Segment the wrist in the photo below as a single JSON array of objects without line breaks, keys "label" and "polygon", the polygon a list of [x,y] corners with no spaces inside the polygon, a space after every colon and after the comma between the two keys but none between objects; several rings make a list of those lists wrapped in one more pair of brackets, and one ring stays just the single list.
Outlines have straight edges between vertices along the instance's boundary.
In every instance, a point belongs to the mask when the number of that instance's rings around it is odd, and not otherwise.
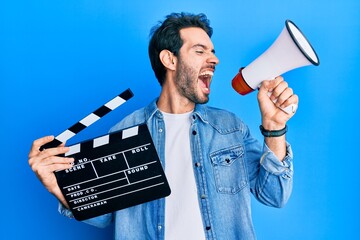
[{"label": "wrist", "polygon": [[282,129],[286,126],[286,122],[285,124],[278,123],[273,121],[262,121],[262,124],[260,124],[264,127],[263,128],[270,131],[274,131]]}]

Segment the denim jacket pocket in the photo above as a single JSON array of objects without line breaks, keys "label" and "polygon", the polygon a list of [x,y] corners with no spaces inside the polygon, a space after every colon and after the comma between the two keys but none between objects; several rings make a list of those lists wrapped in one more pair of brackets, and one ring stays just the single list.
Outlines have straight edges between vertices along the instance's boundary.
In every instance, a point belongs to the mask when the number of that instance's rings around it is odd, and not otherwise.
[{"label": "denim jacket pocket", "polygon": [[216,186],[218,192],[222,193],[231,194],[235,194],[242,190],[248,183],[246,172],[246,168],[244,162],[244,149],[242,145],[239,145],[228,148],[219,150],[210,154],[211,163],[212,163],[215,181]]}]

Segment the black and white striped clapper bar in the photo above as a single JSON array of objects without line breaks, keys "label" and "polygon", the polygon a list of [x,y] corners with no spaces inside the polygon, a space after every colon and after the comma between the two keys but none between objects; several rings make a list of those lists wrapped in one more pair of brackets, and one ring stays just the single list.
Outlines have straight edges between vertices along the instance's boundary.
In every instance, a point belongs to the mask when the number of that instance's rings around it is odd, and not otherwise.
[{"label": "black and white striped clapper bar", "polygon": [[123,92],[90,114],[69,128],[57,136],[55,137],[53,141],[46,144],[41,147],[40,150],[56,147],[65,142],[75,135],[95,122],[127,101],[134,96],[130,89],[128,89]]}]

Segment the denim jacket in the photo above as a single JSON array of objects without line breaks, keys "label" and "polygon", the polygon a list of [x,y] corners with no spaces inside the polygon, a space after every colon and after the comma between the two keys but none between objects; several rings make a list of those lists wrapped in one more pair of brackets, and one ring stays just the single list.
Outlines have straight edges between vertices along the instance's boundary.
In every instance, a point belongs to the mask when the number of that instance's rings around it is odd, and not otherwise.
[{"label": "denim jacket", "polygon": [[[192,123],[190,129],[190,138],[194,172],[205,235],[207,239],[247,239],[256,239],[251,214],[251,193],[259,201],[267,205],[275,207],[282,207],[287,202],[292,190],[292,178],[293,172],[291,147],[287,143],[287,155],[283,161],[279,161],[266,145],[262,145],[252,137],[247,126],[238,118],[234,114],[227,111],[197,104],[192,115]],[[115,240],[164,239],[165,198],[146,203],[87,220],[85,222],[100,227],[104,227],[115,221]],[[164,158],[165,150],[165,129],[163,117],[154,100],[150,105],[136,111],[114,126],[111,131],[119,130],[143,123],[147,123],[163,167],[167,166]],[[60,207],[60,213],[72,217],[70,211]]]}]

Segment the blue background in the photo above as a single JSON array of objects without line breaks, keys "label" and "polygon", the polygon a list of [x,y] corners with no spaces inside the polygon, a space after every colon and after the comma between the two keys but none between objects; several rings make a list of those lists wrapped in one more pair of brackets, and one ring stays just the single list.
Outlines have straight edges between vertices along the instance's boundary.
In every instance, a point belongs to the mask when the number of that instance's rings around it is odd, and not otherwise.
[{"label": "blue background", "polygon": [[283,209],[270,208],[253,201],[253,217],[258,239],[352,239],[359,238],[360,221],[358,216],[360,212],[358,139],[359,135],[359,87],[360,41],[360,0],[246,1],[138,1],[33,0],[4,0],[0,5],[0,72],[1,182],[0,239],[111,239],[112,228],[99,229],[60,216],[57,212],[57,201],[42,186],[28,166],[27,154],[34,139],[50,134],[58,134],[127,88],[131,88],[135,94],[134,98],[69,141],[73,143],[105,134],[109,128],[130,112],[146,104],[159,94],[160,89],[151,69],[147,53],[150,28],[169,13],[183,11],[207,14],[214,29],[213,41],[220,62],[213,80],[210,105],[231,110],[244,119],[258,138],[262,139],[258,130],[260,121],[255,92],[245,96],[238,95],[231,87],[230,82],[240,67],[249,63],[270,46],[281,31],[287,18],[293,20],[305,34],[319,55],[321,63],[319,67],[309,66],[286,73],[284,77],[299,96],[300,104],[297,114],[289,122],[288,140],[292,143],[295,156],[294,190],[291,199]]}]

